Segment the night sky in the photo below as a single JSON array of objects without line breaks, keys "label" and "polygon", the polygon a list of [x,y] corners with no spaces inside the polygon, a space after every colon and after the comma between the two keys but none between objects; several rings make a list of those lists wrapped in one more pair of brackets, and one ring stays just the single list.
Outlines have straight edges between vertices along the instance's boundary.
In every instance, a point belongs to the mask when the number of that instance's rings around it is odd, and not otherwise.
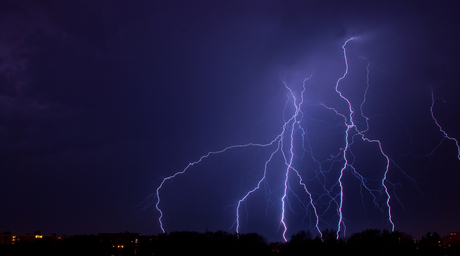
[{"label": "night sky", "polygon": [[[353,105],[358,129],[364,130],[366,126],[359,112],[366,88],[367,66],[370,81],[362,113],[369,118],[366,138],[381,141],[382,148],[391,160],[386,183],[389,192],[392,217],[396,229],[420,237],[428,231],[443,235],[460,229],[460,162],[455,141],[446,138],[431,116],[432,92],[434,96],[433,113],[449,137],[460,139],[460,14],[460,5],[455,1],[358,1],[74,1],[7,1],[0,2],[0,232],[26,233],[91,234],[128,231],[154,235],[161,232],[156,207],[156,190],[164,178],[182,170],[209,152],[247,143],[268,144],[282,132],[283,124],[294,112],[293,98],[284,82],[299,100],[304,78],[312,77],[306,82],[301,112],[304,141],[298,126],[295,131],[295,167],[305,180],[320,214],[320,229],[337,229],[339,192],[336,184],[344,161],[340,157],[346,144],[344,119],[325,106],[348,116],[348,105],[335,91],[336,81],[346,72],[342,46],[347,39],[354,37],[346,46],[350,72],[338,87]],[[276,142],[269,147],[246,147],[212,155],[163,185],[160,192],[163,225],[167,232],[178,230],[235,232],[236,203],[262,179],[265,163],[277,146]],[[343,173],[343,215],[347,235],[369,228],[391,229],[386,203],[387,197],[382,191],[381,182],[385,170],[385,160],[375,143],[365,143],[356,135],[349,155],[360,175],[366,178],[366,186],[360,184],[360,178],[348,167]],[[272,241],[282,241],[281,204],[286,168],[281,155],[277,154],[268,166],[266,179],[259,190],[250,195],[240,209],[240,233],[257,232]],[[314,215],[307,196],[293,175],[289,180],[289,191],[286,206],[287,237],[302,229],[316,232]],[[285,137],[283,149],[288,156],[289,137]]]}]

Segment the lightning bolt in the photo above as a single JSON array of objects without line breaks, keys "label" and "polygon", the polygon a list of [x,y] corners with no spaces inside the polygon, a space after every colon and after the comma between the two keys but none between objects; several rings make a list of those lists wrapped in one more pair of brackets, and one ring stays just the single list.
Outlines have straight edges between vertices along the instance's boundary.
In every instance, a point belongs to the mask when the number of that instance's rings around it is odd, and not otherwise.
[{"label": "lightning bolt", "polygon": [[433,91],[431,91],[431,97],[432,101],[430,109],[431,116],[435,123],[439,129],[439,130],[444,136],[439,143],[432,151],[429,155],[431,155],[442,143],[445,139],[448,139],[454,141],[456,145],[458,154],[457,153],[457,157],[460,161],[460,147],[458,142],[457,139],[454,138],[449,136],[444,130],[441,126],[438,121],[435,117],[433,111],[435,100]]},{"label": "lightning bolt", "polygon": [[[303,81],[303,88],[300,94],[300,101],[296,98],[295,94],[289,86],[284,82],[284,87],[288,90],[290,95],[293,99],[293,105],[295,108],[294,114],[284,123],[282,131],[275,140],[278,140],[278,146],[275,151],[272,152],[269,158],[265,163],[264,173],[262,177],[254,188],[244,195],[244,197],[238,201],[236,215],[236,232],[239,233],[240,229],[240,215],[239,215],[241,204],[254,192],[259,189],[262,183],[266,178],[267,170],[267,166],[270,162],[276,153],[281,152],[286,166],[284,185],[284,192],[281,201],[281,219],[280,223],[283,228],[283,232],[282,235],[284,240],[287,241],[286,234],[288,228],[285,219],[286,202],[289,190],[289,175],[291,171],[295,173],[299,180],[299,184],[304,188],[310,199],[310,205],[312,206],[316,219],[316,229],[321,236],[321,232],[319,228],[319,218],[312,196],[298,171],[293,167],[294,155],[295,127],[301,128],[300,124],[301,118],[301,106],[304,101],[305,84],[311,77],[311,76]],[[289,135],[288,148],[289,148],[287,153],[283,149],[284,140],[286,135]],[[287,132],[289,128],[290,132],[288,134]]]},{"label": "lightning bolt", "polygon": [[312,206],[316,219],[316,228],[320,235],[321,233],[319,226],[319,217],[312,196],[298,171],[293,167],[294,155],[294,141],[295,127],[297,126],[301,129],[300,123],[301,119],[300,116],[301,110],[301,106],[304,101],[303,95],[305,90],[305,82],[312,77],[308,78],[303,81],[303,89],[301,92],[301,99],[299,103],[291,89],[284,83],[285,87],[289,90],[294,99],[295,112],[292,118],[293,122],[291,126],[290,138],[289,149],[289,157],[283,153],[283,157],[285,161],[286,168],[284,186],[284,193],[281,199],[282,203],[282,207],[281,223],[284,229],[283,234],[283,239],[287,242],[286,234],[287,230],[287,226],[285,220],[285,207],[289,185],[288,179],[290,171],[293,171],[299,179],[299,184],[302,185],[310,200],[310,205]]},{"label": "lightning bolt", "polygon": [[164,229],[162,220],[163,214],[159,206],[161,201],[160,195],[160,191],[164,184],[168,181],[174,179],[174,178],[187,172],[190,168],[191,167],[200,163],[205,159],[212,155],[224,153],[225,152],[232,149],[250,147],[266,147],[274,144],[275,142],[280,140],[281,135],[279,135],[273,140],[269,143],[265,144],[247,143],[249,144],[236,145],[230,146],[218,151],[213,151],[209,152],[201,157],[197,161],[189,163],[182,171],[177,172],[174,174],[170,176],[163,178],[160,184],[157,188],[156,191],[156,195],[157,201],[155,205],[155,206],[157,210],[160,214],[159,219],[160,227],[163,233],[165,232],[165,229]]},{"label": "lightning bolt", "polygon": [[[190,171],[191,167],[199,164],[209,157],[233,150],[250,147],[263,148],[270,148],[270,152],[265,160],[262,170],[262,177],[255,182],[252,188],[245,192],[234,205],[236,214],[235,220],[232,226],[238,235],[241,231],[241,213],[246,201],[257,191],[265,186],[265,197],[268,203],[271,199],[267,176],[271,165],[276,155],[281,155],[284,162],[282,186],[282,195],[278,198],[280,206],[279,226],[282,230],[282,238],[287,241],[288,224],[287,219],[288,209],[294,211],[289,204],[294,200],[298,200],[306,215],[311,212],[315,221],[314,227],[321,237],[320,223],[328,223],[325,219],[328,212],[333,210],[337,221],[336,237],[345,236],[346,232],[346,221],[344,211],[344,200],[347,190],[344,178],[348,173],[357,179],[361,185],[360,192],[363,199],[363,192],[368,193],[372,198],[375,207],[388,217],[388,224],[394,232],[395,228],[390,204],[394,200],[400,203],[393,191],[393,198],[388,188],[395,185],[388,180],[388,175],[392,166],[407,176],[397,164],[385,153],[384,146],[380,140],[367,137],[366,133],[369,129],[369,118],[364,114],[364,110],[370,85],[369,76],[369,63],[366,67],[366,85],[359,106],[353,105],[351,100],[343,93],[343,81],[347,79],[349,68],[347,49],[347,45],[358,38],[352,37],[345,41],[341,46],[345,68],[344,72],[335,82],[335,92],[347,107],[344,112],[321,103],[315,105],[327,111],[331,111],[340,121],[341,146],[329,158],[322,160],[316,157],[308,135],[308,129],[302,126],[306,117],[316,121],[301,109],[306,102],[304,98],[306,89],[306,85],[312,76],[304,79],[301,91],[295,90],[284,81],[283,84],[288,93],[288,97],[283,114],[283,124],[279,133],[276,137],[267,143],[250,143],[230,146],[218,151],[211,151],[200,157],[197,161],[189,163],[184,169],[162,179],[155,193],[156,200],[155,207],[159,214],[158,220],[161,230],[165,232],[163,221],[163,213],[160,207],[161,199],[161,190],[167,182]],[[355,167],[355,156],[352,148],[357,139],[374,146],[380,153],[380,157],[386,162],[380,169],[377,185],[374,180],[367,179],[361,170]],[[433,115],[434,97],[432,92],[431,116],[441,132],[444,136],[440,143],[445,139],[454,140],[457,146],[459,160],[460,158],[460,148],[457,140],[446,133]],[[316,168],[307,169],[295,160],[304,158],[306,153]],[[294,190],[294,186],[301,188],[307,199],[303,201]],[[295,147],[297,141],[301,141],[302,153],[297,152]],[[336,176],[331,185],[331,180],[326,176],[332,173]],[[323,190],[318,192],[318,188],[314,188],[313,181]],[[287,109],[293,109],[293,112],[286,116]],[[358,116],[363,122],[355,121]],[[322,167],[330,166],[326,169]]]},{"label": "lightning bolt", "polygon": [[392,231],[394,231],[395,226],[392,218],[390,202],[391,198],[386,184],[391,160],[384,151],[380,140],[370,139],[365,136],[365,132],[370,128],[368,122],[369,118],[364,115],[363,110],[363,106],[366,102],[366,98],[369,87],[369,64],[366,68],[367,73],[366,78],[367,83],[362,102],[359,107],[361,116],[365,119],[366,126],[364,130],[359,130],[356,125],[354,120],[355,112],[349,99],[343,95],[342,91],[339,89],[341,81],[345,79],[348,73],[349,66],[346,47],[349,42],[356,38],[353,37],[345,41],[346,42],[342,45],[345,68],[344,74],[337,80],[335,87],[336,92],[346,103],[348,107],[348,116],[339,112],[336,109],[325,106],[327,109],[331,109],[338,115],[344,119],[344,126],[346,127],[345,136],[345,144],[342,157],[344,161],[343,165],[340,171],[338,182],[340,189],[340,201],[338,209],[339,220],[337,227],[337,238],[340,238],[340,233],[344,228],[344,235],[346,231],[346,226],[343,219],[343,204],[344,192],[343,179],[344,173],[349,167],[361,182],[365,188],[373,196],[375,204],[375,190],[371,190],[366,184],[365,180],[362,175],[358,173],[353,165],[350,161],[349,156],[353,154],[350,149],[351,146],[355,137],[358,136],[364,141],[377,144],[381,154],[386,160],[386,164],[383,176],[381,180],[381,190],[377,191],[383,191],[387,198],[386,202],[389,223],[391,223]]}]

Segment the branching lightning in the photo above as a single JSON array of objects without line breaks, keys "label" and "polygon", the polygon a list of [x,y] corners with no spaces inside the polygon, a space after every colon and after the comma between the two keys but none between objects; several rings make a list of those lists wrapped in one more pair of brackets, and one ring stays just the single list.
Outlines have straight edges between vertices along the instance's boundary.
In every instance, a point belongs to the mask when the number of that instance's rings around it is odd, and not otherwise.
[{"label": "branching lightning", "polygon": [[348,73],[348,60],[346,50],[346,45],[355,38],[349,38],[342,46],[345,64],[346,67],[343,76],[338,79],[336,83],[335,90],[340,96],[347,103],[349,112],[348,119],[344,114],[340,114],[337,110],[334,109],[335,113],[344,118],[344,125],[347,127],[345,133],[345,146],[343,150],[343,159],[345,160],[342,168],[340,171],[339,183],[340,189],[340,203],[338,212],[339,214],[339,221],[337,229],[337,239],[339,237],[342,227],[346,229],[346,227],[343,221],[343,202],[344,190],[342,182],[342,179],[344,172],[347,168],[351,168],[353,172],[359,176],[359,178],[363,185],[372,195],[375,199],[374,191],[370,190],[365,183],[363,178],[349,161],[348,154],[352,154],[350,150],[350,145],[352,144],[354,136],[359,136],[364,141],[372,143],[377,143],[380,151],[386,160],[386,165],[383,177],[381,181],[382,188],[387,198],[386,203],[388,210],[388,219],[391,224],[393,232],[395,227],[392,220],[390,202],[391,197],[386,186],[387,176],[390,165],[390,158],[384,153],[381,142],[378,140],[373,140],[366,138],[364,134],[368,129],[368,117],[365,116],[362,109],[365,102],[369,85],[369,64],[366,68],[367,72],[367,84],[362,103],[360,105],[361,116],[365,118],[366,122],[366,129],[361,131],[356,126],[353,118],[355,114],[350,100],[344,96],[339,88],[340,82],[345,79]]},{"label": "branching lightning", "polygon": [[[369,77],[369,63],[366,67],[366,86],[362,94],[362,100],[356,109],[351,100],[345,96],[342,82],[347,78],[349,67],[347,52],[347,45],[357,38],[350,38],[342,44],[344,67],[343,75],[338,78],[335,84],[335,92],[347,106],[347,110],[343,111],[322,103],[316,104],[326,111],[332,111],[341,121],[340,126],[342,130],[342,145],[328,159],[320,159],[315,156],[314,149],[310,143],[308,136],[308,130],[303,124],[308,116],[303,107],[306,88],[311,76],[303,81],[301,91],[297,93],[295,89],[284,82],[283,83],[288,93],[288,100],[285,107],[294,111],[285,118],[279,134],[268,143],[252,143],[230,146],[218,151],[210,151],[194,162],[189,163],[184,169],[170,176],[163,178],[156,190],[156,209],[159,213],[158,219],[161,230],[165,232],[163,220],[163,212],[160,207],[161,199],[161,190],[167,181],[171,181],[175,178],[189,171],[191,166],[198,165],[207,158],[227,151],[250,147],[267,148],[271,150],[263,164],[262,177],[235,204],[235,220],[232,227],[238,235],[242,230],[241,221],[241,215],[244,205],[256,191],[265,186],[265,194],[269,189],[267,179],[273,159],[277,155],[282,156],[284,168],[276,171],[282,171],[284,179],[282,183],[282,195],[278,198],[279,208],[279,226],[282,230],[282,237],[286,242],[289,227],[288,214],[291,209],[290,202],[297,200],[304,209],[305,214],[311,213],[314,220],[314,230],[322,237],[321,227],[329,225],[331,221],[335,222],[336,237],[345,236],[346,230],[346,220],[344,211],[345,199],[347,195],[347,185],[344,179],[347,173],[356,178],[361,185],[361,198],[366,192],[371,197],[375,208],[381,211],[388,219],[387,223],[394,232],[395,226],[393,219],[391,205],[394,199],[399,204],[399,200],[389,188],[394,185],[389,181],[388,175],[392,166],[397,170],[403,171],[385,152],[383,143],[379,140],[367,137],[366,133],[369,129],[369,119],[364,113],[367,95],[370,86]],[[355,155],[351,148],[357,140],[372,145],[380,152],[380,156],[385,163],[378,171],[379,177],[377,181],[367,178],[362,171],[355,167]],[[446,139],[455,141],[458,149],[458,157],[460,160],[460,148],[457,140],[447,135],[433,115],[434,97],[432,92],[432,104],[430,110],[432,118]],[[298,163],[297,159],[303,159],[306,155],[317,168],[309,169]],[[294,186],[301,188],[305,196],[303,201],[293,189]],[[330,211],[334,212],[335,220],[325,220]],[[359,129],[355,119],[357,115],[364,121],[359,124]],[[302,152],[297,152],[296,144],[301,143]],[[336,176],[332,181],[326,176],[332,173]],[[270,196],[265,196],[268,202]]]},{"label": "branching lightning", "polygon": [[439,143],[433,150],[430,154],[432,154],[441,144],[445,139],[448,139],[454,141],[456,145],[458,154],[457,153],[457,157],[460,161],[460,147],[458,142],[457,139],[454,138],[449,136],[444,130],[438,122],[434,115],[433,111],[435,100],[433,91],[431,91],[431,95],[432,103],[430,109],[431,116],[435,123],[439,129],[439,130],[444,136],[442,140]]}]

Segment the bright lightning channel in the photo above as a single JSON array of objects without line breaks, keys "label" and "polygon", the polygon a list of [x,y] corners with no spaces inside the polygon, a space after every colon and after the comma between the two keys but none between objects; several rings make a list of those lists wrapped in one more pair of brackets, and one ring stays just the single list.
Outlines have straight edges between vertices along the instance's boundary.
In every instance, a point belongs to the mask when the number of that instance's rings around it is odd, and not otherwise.
[{"label": "bright lightning channel", "polygon": [[349,65],[348,62],[346,47],[348,43],[354,39],[353,37],[345,41],[345,42],[342,46],[345,65],[345,72],[336,82],[335,90],[339,95],[348,105],[348,118],[335,109],[327,107],[328,109],[332,109],[335,113],[344,118],[344,125],[346,126],[345,137],[345,144],[342,157],[343,157],[344,163],[340,171],[338,182],[340,189],[340,201],[338,209],[339,220],[337,228],[337,238],[339,238],[342,227],[344,230],[344,235],[346,231],[346,226],[343,220],[343,203],[344,189],[342,181],[345,170],[349,168],[361,178],[361,181],[366,189],[375,197],[372,190],[368,189],[361,176],[349,161],[348,154],[352,154],[350,151],[350,146],[355,136],[359,136],[363,140],[372,143],[377,143],[382,156],[384,156],[386,160],[386,165],[383,177],[381,181],[381,185],[387,198],[386,203],[388,211],[388,219],[391,224],[392,230],[394,232],[395,226],[392,218],[390,202],[391,197],[386,186],[387,176],[390,165],[390,158],[384,153],[381,142],[378,140],[373,140],[366,138],[364,134],[369,129],[368,121],[368,117],[364,116],[362,108],[366,100],[367,93],[369,86],[369,66],[366,67],[367,73],[367,84],[362,103],[360,105],[361,116],[365,118],[366,122],[366,129],[360,131],[356,126],[353,118],[355,114],[352,104],[348,98],[344,96],[342,92],[339,88],[341,81],[347,77]]},{"label": "bright lightning channel", "polygon": [[[390,205],[392,199],[387,186],[389,184],[388,175],[391,163],[399,168],[384,151],[380,140],[366,138],[365,133],[369,130],[368,117],[364,116],[363,109],[369,87],[369,64],[366,68],[367,74],[366,78],[367,84],[359,109],[360,113],[355,112],[351,101],[341,92],[341,82],[347,77],[349,67],[347,55],[347,44],[356,39],[352,37],[345,41],[342,46],[345,69],[344,74],[335,82],[335,91],[349,108],[345,114],[334,108],[321,104],[325,108],[332,111],[343,120],[344,131],[343,146],[336,155],[326,161],[338,162],[342,163],[338,177],[333,186],[329,188],[320,181],[324,191],[321,195],[313,194],[302,177],[300,170],[295,164],[294,160],[295,156],[294,147],[296,129],[300,129],[303,150],[311,152],[311,146],[308,151],[305,147],[306,133],[301,124],[304,114],[301,109],[304,102],[304,95],[307,82],[311,76],[303,81],[300,97],[285,83],[283,83],[289,94],[294,112],[289,118],[285,118],[281,131],[273,140],[265,144],[252,143],[230,146],[218,151],[211,151],[201,157],[196,161],[190,163],[182,170],[170,176],[163,178],[156,190],[156,208],[159,213],[158,219],[161,230],[165,232],[163,221],[163,213],[160,207],[161,200],[160,193],[165,183],[187,172],[192,166],[197,165],[210,156],[220,154],[230,150],[249,147],[274,147],[265,161],[262,178],[258,180],[257,184],[242,197],[236,204],[236,218],[234,223],[235,233],[241,233],[240,214],[243,203],[255,192],[261,188],[267,181],[267,171],[269,165],[276,154],[281,154],[284,160],[284,172],[283,194],[280,199],[281,209],[279,226],[283,229],[282,236],[285,241],[288,228],[286,221],[286,209],[289,202],[288,196],[290,191],[300,200],[291,189],[289,182],[293,177],[297,179],[299,184],[304,190],[309,200],[308,205],[303,204],[305,208],[311,207],[315,220],[315,228],[321,237],[320,222],[322,217],[331,206],[335,204],[338,218],[336,237],[339,238],[341,233],[345,236],[346,230],[343,211],[344,197],[344,189],[343,178],[345,173],[348,169],[360,182],[363,188],[368,191],[373,198],[378,209],[385,211],[377,202],[377,195],[384,194],[386,213],[393,232],[395,228]],[[380,182],[380,187],[376,189],[371,189],[363,175],[356,170],[350,157],[355,158],[350,148],[354,142],[356,136],[363,141],[376,145],[386,162]],[[357,113],[365,120],[365,128],[361,130],[356,127],[354,117]],[[330,200],[326,209],[320,213],[317,205],[323,196]],[[448,136],[434,118],[432,105],[431,110],[432,116],[439,128],[446,138],[453,140],[458,144],[456,140]],[[324,175],[321,170],[321,163],[311,155],[312,159],[319,167],[319,175]],[[337,185],[340,191],[336,194],[332,191]],[[460,147],[459,149],[459,160],[460,158]]]}]

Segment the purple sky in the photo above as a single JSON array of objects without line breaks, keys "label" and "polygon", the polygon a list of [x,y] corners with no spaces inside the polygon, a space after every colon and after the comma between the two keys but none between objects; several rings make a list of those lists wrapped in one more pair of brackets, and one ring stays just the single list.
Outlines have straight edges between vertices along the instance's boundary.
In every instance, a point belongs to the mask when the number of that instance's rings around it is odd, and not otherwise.
[{"label": "purple sky", "polygon": [[[337,195],[334,185],[343,162],[326,161],[344,146],[344,121],[320,105],[332,106],[348,116],[346,103],[334,92],[335,83],[346,71],[341,46],[350,36],[358,37],[347,45],[350,72],[340,88],[356,107],[362,101],[366,80],[366,65],[369,64],[369,89],[363,111],[370,119],[367,137],[380,140],[384,150],[393,161],[387,174],[395,229],[420,237],[428,231],[444,234],[460,230],[458,185],[460,181],[460,163],[455,142],[444,138],[430,115],[431,91],[435,96],[434,113],[449,136],[460,139],[460,72],[459,4],[452,1],[419,1],[416,6],[394,0],[375,4],[365,1],[247,1],[80,1],[73,3],[54,1],[7,1],[0,3],[0,232],[27,233],[87,234],[126,231],[154,234],[161,232],[154,194],[162,179],[181,170],[210,151],[217,151],[234,144],[269,143],[282,131],[283,119],[294,112],[284,82],[299,94],[304,78],[313,75],[306,85],[302,123],[312,150],[303,151],[297,139],[296,164],[318,200],[326,187]],[[235,232],[236,203],[260,181],[265,161],[272,151],[258,148],[247,148],[213,156],[165,185],[161,191],[165,231],[183,230]],[[258,232],[272,241],[281,241],[280,206],[285,168],[278,157],[269,168],[269,183],[245,202],[240,232]],[[390,229],[384,194],[376,199],[383,211],[377,209],[368,193],[364,192],[358,180],[348,168],[344,173],[344,216],[348,234],[368,228]],[[312,209],[293,178],[287,212],[288,236],[302,229],[315,231]],[[357,137],[353,149],[357,169],[376,189],[385,163],[375,146],[363,143]],[[320,228],[337,228],[337,215],[332,204],[320,199],[317,204],[322,214]],[[324,163],[323,170],[331,170],[319,179],[312,156]],[[442,141],[431,156],[426,156]]]}]

